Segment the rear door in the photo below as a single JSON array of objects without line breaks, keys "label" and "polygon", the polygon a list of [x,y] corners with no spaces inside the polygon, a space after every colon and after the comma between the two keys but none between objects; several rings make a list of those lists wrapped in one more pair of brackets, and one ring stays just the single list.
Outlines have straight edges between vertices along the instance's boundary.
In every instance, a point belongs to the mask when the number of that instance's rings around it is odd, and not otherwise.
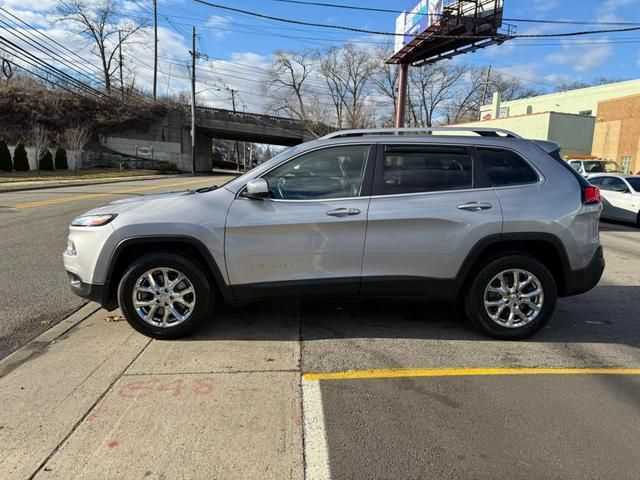
[{"label": "rear door", "polygon": [[604,202],[603,202],[609,218],[625,221],[635,222],[637,214],[633,207],[633,197],[627,184],[621,178],[610,176],[605,177],[600,177],[602,180],[599,186],[601,191]]},{"label": "rear door", "polygon": [[501,206],[484,173],[474,165],[472,150],[465,147],[390,143],[379,147],[375,173],[373,194],[370,205],[363,269],[363,282],[362,291],[364,295],[395,295],[445,297],[452,295],[451,285],[464,260],[476,243],[487,236],[500,234],[502,225]]},{"label": "rear door", "polygon": [[227,218],[225,241],[225,255],[229,279],[238,298],[250,298],[288,295],[292,296],[355,295],[359,292],[367,217],[372,176],[372,166],[369,160],[376,147],[368,144],[327,147],[305,153],[280,165],[262,176],[268,183],[272,198],[263,200],[248,199],[241,194],[231,205]]}]

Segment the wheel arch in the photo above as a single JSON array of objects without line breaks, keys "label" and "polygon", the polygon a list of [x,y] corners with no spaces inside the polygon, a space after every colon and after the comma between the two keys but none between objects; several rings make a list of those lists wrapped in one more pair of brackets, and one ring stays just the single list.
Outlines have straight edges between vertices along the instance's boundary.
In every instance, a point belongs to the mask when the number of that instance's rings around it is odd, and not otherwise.
[{"label": "wheel arch", "polygon": [[201,241],[195,238],[186,236],[171,236],[159,235],[155,236],[134,237],[122,240],[117,246],[110,259],[105,283],[108,287],[105,302],[105,308],[112,309],[117,308],[117,292],[119,281],[126,269],[134,259],[144,254],[165,252],[184,256],[201,265],[212,286],[225,302],[230,302],[234,300],[233,292],[226,283],[221,271],[211,253]]},{"label": "wheel arch", "polygon": [[532,257],[541,262],[550,272],[555,280],[559,297],[566,296],[569,290],[568,282],[571,277],[570,273],[571,269],[567,253],[560,239],[552,234],[536,232],[529,233],[498,234],[487,237],[478,242],[467,256],[460,269],[458,274],[460,289],[458,293],[464,292],[478,271],[485,265],[496,258],[510,254],[524,254]]}]

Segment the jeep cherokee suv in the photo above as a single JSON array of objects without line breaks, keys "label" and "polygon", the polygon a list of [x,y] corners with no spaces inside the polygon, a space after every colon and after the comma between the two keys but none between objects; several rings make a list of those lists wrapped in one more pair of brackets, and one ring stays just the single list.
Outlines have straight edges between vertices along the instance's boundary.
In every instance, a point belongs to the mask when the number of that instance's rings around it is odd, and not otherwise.
[{"label": "jeep cherokee suv", "polygon": [[132,328],[155,338],[173,338],[190,332],[212,315],[214,305],[222,301],[230,303],[278,297],[418,297],[458,301],[472,324],[496,338],[523,338],[539,330],[551,318],[557,298],[587,292],[598,283],[605,265],[599,238],[600,197],[598,188],[589,184],[560,157],[557,144],[523,139],[510,132],[490,129],[425,129],[354,130],[339,132],[293,148],[220,187],[119,200],[74,219],[63,261],[75,293],[113,310],[118,304]]}]

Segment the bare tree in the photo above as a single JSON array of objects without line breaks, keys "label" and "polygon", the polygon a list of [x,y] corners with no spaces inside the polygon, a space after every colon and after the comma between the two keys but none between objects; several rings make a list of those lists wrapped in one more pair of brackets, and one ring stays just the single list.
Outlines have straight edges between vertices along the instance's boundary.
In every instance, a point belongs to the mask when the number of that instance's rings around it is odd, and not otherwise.
[{"label": "bare tree", "polygon": [[63,134],[63,142],[66,149],[74,152],[74,169],[77,173],[81,160],[81,156],[84,149],[90,138],[90,130],[85,126],[80,126],[66,129]]},{"label": "bare tree", "polygon": [[274,110],[285,111],[289,116],[303,121],[308,120],[305,104],[305,99],[307,87],[306,83],[313,70],[312,52],[308,50],[293,52],[279,50],[274,53],[274,60],[269,69],[269,79],[265,88],[275,96]]},{"label": "bare tree", "polygon": [[321,68],[321,72],[327,85],[332,103],[335,109],[336,123],[338,128],[343,128],[344,106],[345,102],[346,92],[340,58],[340,49],[333,47],[325,51],[324,55],[318,53],[318,58]]},{"label": "bare tree", "polygon": [[48,137],[49,133],[45,127],[39,123],[33,123],[27,137],[28,145],[35,149],[35,169],[39,169],[39,164],[44,152],[48,145],[49,141]]},{"label": "bare tree", "polygon": [[[94,52],[100,59],[106,90],[111,92],[112,79],[118,69],[117,53],[120,46],[131,40],[132,36],[145,26],[128,21],[120,22],[117,10],[119,1],[115,0],[58,0],[59,4],[56,10],[56,21],[68,22],[78,27],[80,33],[87,39],[88,43],[93,45]],[[118,32],[122,33],[119,39]]]},{"label": "bare tree", "polygon": [[[372,79],[372,83],[379,94],[383,97],[389,99],[390,103],[390,111],[391,115],[387,115],[386,122],[391,123],[396,115],[398,95],[398,82],[399,74],[397,65],[388,64],[382,60],[376,67]],[[376,58],[385,59],[391,57],[393,51],[391,47],[381,47],[376,49]]]},{"label": "bare tree", "polygon": [[461,83],[466,71],[466,67],[462,65],[454,65],[446,63],[438,63],[419,68],[415,68],[410,72],[409,81],[411,92],[409,99],[409,108],[413,125],[421,127],[432,127],[437,122],[445,123],[447,106],[457,95],[456,87]]},{"label": "bare tree", "polygon": [[325,79],[336,113],[337,123],[339,128],[345,127],[354,128],[369,126],[373,123],[372,106],[369,100],[372,77],[376,66],[375,60],[368,51],[357,48],[352,43],[340,48],[332,48],[328,50],[320,58],[321,72]]}]

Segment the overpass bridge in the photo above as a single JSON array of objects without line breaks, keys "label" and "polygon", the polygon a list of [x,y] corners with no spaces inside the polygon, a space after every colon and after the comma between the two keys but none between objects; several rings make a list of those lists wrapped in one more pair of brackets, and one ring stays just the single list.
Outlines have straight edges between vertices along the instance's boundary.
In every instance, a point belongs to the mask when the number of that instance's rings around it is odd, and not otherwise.
[{"label": "overpass bridge", "polygon": [[[196,107],[196,168],[198,172],[210,171],[212,167],[212,138],[288,146],[293,146],[317,138],[309,130],[309,125],[302,121],[283,117],[205,107]],[[100,142],[115,153],[137,157],[141,147],[145,147],[145,151],[152,151],[153,160],[174,162],[180,170],[191,171],[191,127],[190,108],[186,106],[157,117],[146,124],[141,124],[100,137]],[[322,124],[313,125],[313,130],[320,136],[333,130]]]},{"label": "overpass bridge", "polygon": [[234,111],[216,108],[202,107],[196,107],[196,122],[198,135],[205,135],[209,137],[258,143],[292,146],[308,141],[314,138],[303,121],[268,115]]}]

